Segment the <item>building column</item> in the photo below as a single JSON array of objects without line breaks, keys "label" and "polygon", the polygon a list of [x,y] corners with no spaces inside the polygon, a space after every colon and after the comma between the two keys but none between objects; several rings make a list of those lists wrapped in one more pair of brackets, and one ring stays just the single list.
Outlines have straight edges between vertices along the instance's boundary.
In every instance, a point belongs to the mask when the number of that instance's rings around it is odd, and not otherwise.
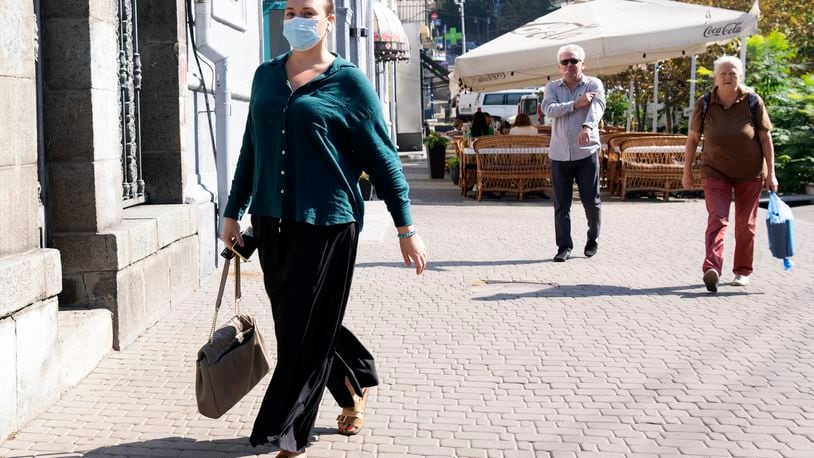
[{"label": "building column", "polygon": [[40,248],[41,215],[39,202],[36,57],[37,37],[34,3],[30,0],[4,0],[0,17],[0,90],[0,209],[3,219],[3,229],[0,233],[0,400],[0,440],[15,431],[23,424],[40,413],[59,396],[59,354],[57,342],[57,295],[61,290],[60,257],[58,251]]}]

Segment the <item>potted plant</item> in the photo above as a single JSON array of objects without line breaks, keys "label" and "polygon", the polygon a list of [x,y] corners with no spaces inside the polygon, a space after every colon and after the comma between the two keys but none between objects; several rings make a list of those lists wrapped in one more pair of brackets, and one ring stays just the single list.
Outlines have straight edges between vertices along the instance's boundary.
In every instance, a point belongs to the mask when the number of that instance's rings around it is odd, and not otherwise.
[{"label": "potted plant", "polygon": [[450,157],[446,162],[446,167],[449,172],[453,184],[457,186],[459,181],[460,171],[460,159],[457,157]]},{"label": "potted plant", "polygon": [[371,182],[370,182],[368,174],[364,172],[362,172],[359,178],[359,184],[362,196],[365,201],[368,201],[372,199],[372,195],[373,187]]},{"label": "potted plant", "polygon": [[446,146],[450,139],[432,130],[429,135],[425,137],[422,141],[427,147],[427,155],[430,174],[430,178],[444,178],[444,165],[446,153]]}]

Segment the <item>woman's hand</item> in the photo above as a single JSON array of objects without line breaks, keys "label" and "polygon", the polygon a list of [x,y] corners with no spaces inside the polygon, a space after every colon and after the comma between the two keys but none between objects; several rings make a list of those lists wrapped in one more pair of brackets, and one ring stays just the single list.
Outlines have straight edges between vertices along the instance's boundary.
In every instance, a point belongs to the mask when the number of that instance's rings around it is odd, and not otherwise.
[{"label": "woman's hand", "polygon": [[421,275],[425,269],[427,262],[427,257],[424,242],[418,234],[417,234],[404,238],[399,238],[399,244],[405,264],[405,266],[410,267],[412,263],[415,263],[416,274]]},{"label": "woman's hand", "polygon": [[765,187],[769,190],[776,193],[779,185],[776,177],[774,173],[769,173],[766,178],[765,181]]},{"label": "woman's hand", "polygon": [[236,240],[239,246],[243,246],[243,240],[241,234],[239,222],[233,218],[225,217],[224,219],[222,232],[221,235],[221,240],[228,246],[232,246],[233,240]]},{"label": "woman's hand", "polygon": [[682,179],[682,184],[685,189],[690,190],[694,189],[694,178],[691,170],[684,169]]}]

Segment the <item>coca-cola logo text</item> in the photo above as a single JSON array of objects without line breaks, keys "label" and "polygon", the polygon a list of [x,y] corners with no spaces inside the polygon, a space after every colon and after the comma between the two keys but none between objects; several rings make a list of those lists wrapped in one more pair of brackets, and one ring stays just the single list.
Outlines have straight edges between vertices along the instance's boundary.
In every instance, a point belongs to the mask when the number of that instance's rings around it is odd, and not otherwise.
[{"label": "coca-cola logo text", "polygon": [[497,72],[495,73],[490,73],[477,75],[472,78],[479,83],[506,79],[506,74],[503,72]]},{"label": "coca-cola logo text", "polygon": [[732,35],[735,35],[741,32],[742,28],[741,26],[741,22],[732,22],[726,24],[722,26],[718,25],[711,25],[705,28],[703,36],[706,37],[720,37]]}]

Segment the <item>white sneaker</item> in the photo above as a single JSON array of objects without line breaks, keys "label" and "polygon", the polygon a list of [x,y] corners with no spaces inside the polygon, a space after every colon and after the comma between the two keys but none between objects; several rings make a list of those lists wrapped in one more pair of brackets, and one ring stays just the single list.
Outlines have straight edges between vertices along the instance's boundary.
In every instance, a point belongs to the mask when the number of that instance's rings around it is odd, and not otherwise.
[{"label": "white sneaker", "polygon": [[710,269],[705,271],[703,277],[703,281],[706,287],[709,292],[717,292],[718,288],[719,276],[718,272],[714,269]]},{"label": "white sneaker", "polygon": [[734,286],[745,286],[749,285],[750,281],[750,277],[747,275],[736,275],[734,280],[730,283]]}]

